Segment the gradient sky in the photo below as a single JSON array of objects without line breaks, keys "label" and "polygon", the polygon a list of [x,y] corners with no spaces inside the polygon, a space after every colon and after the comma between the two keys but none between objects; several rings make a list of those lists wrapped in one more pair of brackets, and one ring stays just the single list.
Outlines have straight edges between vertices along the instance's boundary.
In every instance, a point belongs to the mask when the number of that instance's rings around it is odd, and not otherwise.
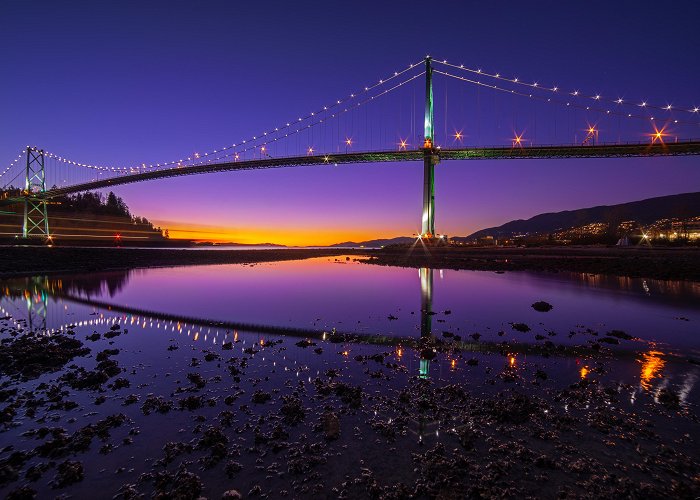
[{"label": "gradient sky", "polygon": [[[405,2],[211,2],[39,2],[6,0],[0,7],[0,65],[3,69],[0,97],[0,156],[6,164],[28,143],[79,161],[117,166],[166,161],[230,144],[304,114],[420,60],[427,53],[459,64],[592,93],[687,107],[700,106],[700,68],[697,64],[699,3],[694,1],[660,2]],[[134,212],[170,229],[171,236],[256,243],[320,244],[413,234],[419,231],[422,171],[419,163],[296,168],[203,175],[135,184],[114,189]],[[478,229],[537,214],[699,190],[700,168],[697,157],[609,160],[556,160],[449,162],[436,167],[436,225],[439,232],[463,236]],[[478,136],[481,143],[507,145],[513,129],[533,131],[533,124],[520,117],[517,125],[486,129]],[[473,125],[475,108],[466,107],[467,118],[440,116],[443,95],[436,90],[436,121],[448,132]],[[649,124],[623,125],[625,137],[646,140]],[[682,127],[682,138],[700,137],[700,125]],[[574,116],[569,128],[585,128],[584,117]],[[539,131],[548,119],[546,113],[539,115]],[[479,121],[488,111],[481,102]],[[606,140],[616,140],[611,126]],[[475,132],[465,140],[477,144]],[[511,108],[524,115],[527,108]]]}]

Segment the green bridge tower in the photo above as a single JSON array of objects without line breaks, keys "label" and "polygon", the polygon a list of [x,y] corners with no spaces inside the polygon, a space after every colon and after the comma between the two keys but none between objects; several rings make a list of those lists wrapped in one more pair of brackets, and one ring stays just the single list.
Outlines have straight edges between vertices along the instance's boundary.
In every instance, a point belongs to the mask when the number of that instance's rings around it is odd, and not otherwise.
[{"label": "green bridge tower", "polygon": [[424,133],[424,142],[423,146],[424,160],[423,201],[421,227],[421,232],[420,237],[429,241],[436,238],[435,227],[435,198],[434,175],[434,168],[438,161],[438,157],[436,153],[434,141],[434,118],[431,56],[426,56],[425,61],[426,89],[425,106]]},{"label": "green bridge tower", "polygon": [[50,241],[50,239],[46,199],[36,197],[36,194],[46,192],[45,157],[43,150],[27,146],[25,187],[24,192],[24,205],[23,238],[36,237],[40,237]]}]

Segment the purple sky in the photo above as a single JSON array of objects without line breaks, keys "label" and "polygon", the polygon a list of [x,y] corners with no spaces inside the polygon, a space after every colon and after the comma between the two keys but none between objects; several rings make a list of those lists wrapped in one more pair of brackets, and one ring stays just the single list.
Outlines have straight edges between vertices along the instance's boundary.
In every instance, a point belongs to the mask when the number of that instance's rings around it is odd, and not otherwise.
[{"label": "purple sky", "polygon": [[[0,95],[3,129],[0,139],[0,156],[7,164],[28,143],[79,161],[113,166],[168,161],[236,142],[294,119],[417,62],[428,53],[473,68],[605,96],[689,108],[700,104],[697,93],[700,71],[692,58],[698,47],[696,23],[700,13],[700,3],[682,2],[666,5],[648,2],[537,3],[537,7],[501,2],[398,2],[196,2],[4,2],[0,18],[0,67],[5,68]],[[171,229],[171,235],[239,241],[323,244],[344,240],[409,235],[419,230],[422,169],[419,163],[297,168],[207,175],[136,184],[116,189],[133,211]],[[437,166],[436,226],[439,231],[456,236],[534,214],[698,190],[700,180],[697,157],[656,159],[453,162]],[[601,141],[646,140],[651,124],[642,120],[620,122],[516,100],[484,90],[465,89],[461,83],[436,77],[436,140],[447,146],[454,144],[453,132],[463,130],[466,144],[509,144],[514,132],[524,132],[532,143],[581,141],[586,122],[599,124]],[[375,110],[382,120],[359,114],[325,139],[326,145],[352,134],[357,149],[369,149],[369,131],[362,129],[362,119],[373,123],[374,147],[393,147],[398,136],[408,136],[411,108],[417,102],[416,124],[420,125],[421,78],[388,96]],[[695,124],[671,126],[680,138],[700,137],[699,117],[678,112],[663,118],[680,117]],[[303,148],[317,139],[301,137],[291,148]]]}]

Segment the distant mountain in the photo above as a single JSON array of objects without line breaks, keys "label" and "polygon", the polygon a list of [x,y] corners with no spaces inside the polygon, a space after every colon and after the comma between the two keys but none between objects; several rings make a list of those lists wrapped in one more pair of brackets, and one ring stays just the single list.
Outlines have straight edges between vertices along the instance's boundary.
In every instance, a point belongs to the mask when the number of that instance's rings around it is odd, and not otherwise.
[{"label": "distant mountain", "polygon": [[395,244],[400,244],[413,243],[416,239],[413,237],[402,237],[404,236],[387,239],[378,239],[356,242],[349,241],[330,245],[332,247],[344,248],[355,247],[380,247]]},{"label": "distant mountain", "polygon": [[643,225],[667,218],[685,218],[700,215],[700,192],[650,198],[639,201],[607,206],[599,206],[570,211],[541,214],[526,220],[514,220],[500,226],[483,229],[465,237],[452,238],[458,240],[471,240],[487,236],[500,237],[511,237],[519,234],[550,233],[558,230],[581,226],[596,222],[603,222],[615,224],[625,221],[633,220]]}]

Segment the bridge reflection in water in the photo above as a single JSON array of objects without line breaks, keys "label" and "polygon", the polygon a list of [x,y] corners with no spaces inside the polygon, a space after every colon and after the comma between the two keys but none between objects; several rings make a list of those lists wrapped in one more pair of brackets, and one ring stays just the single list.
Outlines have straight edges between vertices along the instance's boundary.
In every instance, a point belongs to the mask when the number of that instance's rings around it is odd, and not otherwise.
[{"label": "bridge reflection in water", "polygon": [[[420,338],[366,333],[249,323],[227,320],[223,321],[154,311],[113,303],[92,297],[106,295],[113,296],[127,284],[133,271],[122,271],[79,276],[18,278],[6,280],[0,284],[0,313],[7,317],[12,316],[14,326],[22,330],[50,334],[80,326],[117,324],[155,327],[178,332],[193,332],[194,340],[210,338],[214,345],[237,340],[239,331],[265,335],[278,335],[345,343],[396,346],[398,358],[402,357],[405,347],[414,348],[419,354],[418,377],[425,380],[430,377],[431,361],[437,356],[433,333],[433,316],[437,314],[433,309],[433,269],[421,267],[418,271],[420,283]],[[639,383],[629,399],[634,402],[637,393],[646,391],[658,397],[658,392],[670,384],[669,364],[677,364],[685,359],[662,352],[658,346],[646,344],[646,350],[615,350],[615,359],[633,358],[639,366]],[[452,343],[460,351],[507,355],[512,370],[516,354],[528,355],[553,354],[558,357],[576,358],[583,365],[576,368],[582,378],[586,378],[590,372],[583,359],[598,355],[594,350],[579,346],[562,346],[554,351],[546,349],[540,344],[477,341],[467,342],[460,339]],[[93,315],[101,309],[101,313],[96,319],[66,321],[67,304],[78,304],[93,308]],[[692,367],[684,374],[679,396],[683,402],[697,379],[696,367]]]},{"label": "bridge reflection in water", "polygon": [[[432,309],[433,295],[433,268],[420,268],[419,270],[421,293],[421,325],[420,330],[421,334],[421,338],[428,338],[432,337],[432,317],[434,313]],[[421,355],[419,367],[419,374],[421,378],[428,378],[430,369],[430,361],[421,350]]]}]

